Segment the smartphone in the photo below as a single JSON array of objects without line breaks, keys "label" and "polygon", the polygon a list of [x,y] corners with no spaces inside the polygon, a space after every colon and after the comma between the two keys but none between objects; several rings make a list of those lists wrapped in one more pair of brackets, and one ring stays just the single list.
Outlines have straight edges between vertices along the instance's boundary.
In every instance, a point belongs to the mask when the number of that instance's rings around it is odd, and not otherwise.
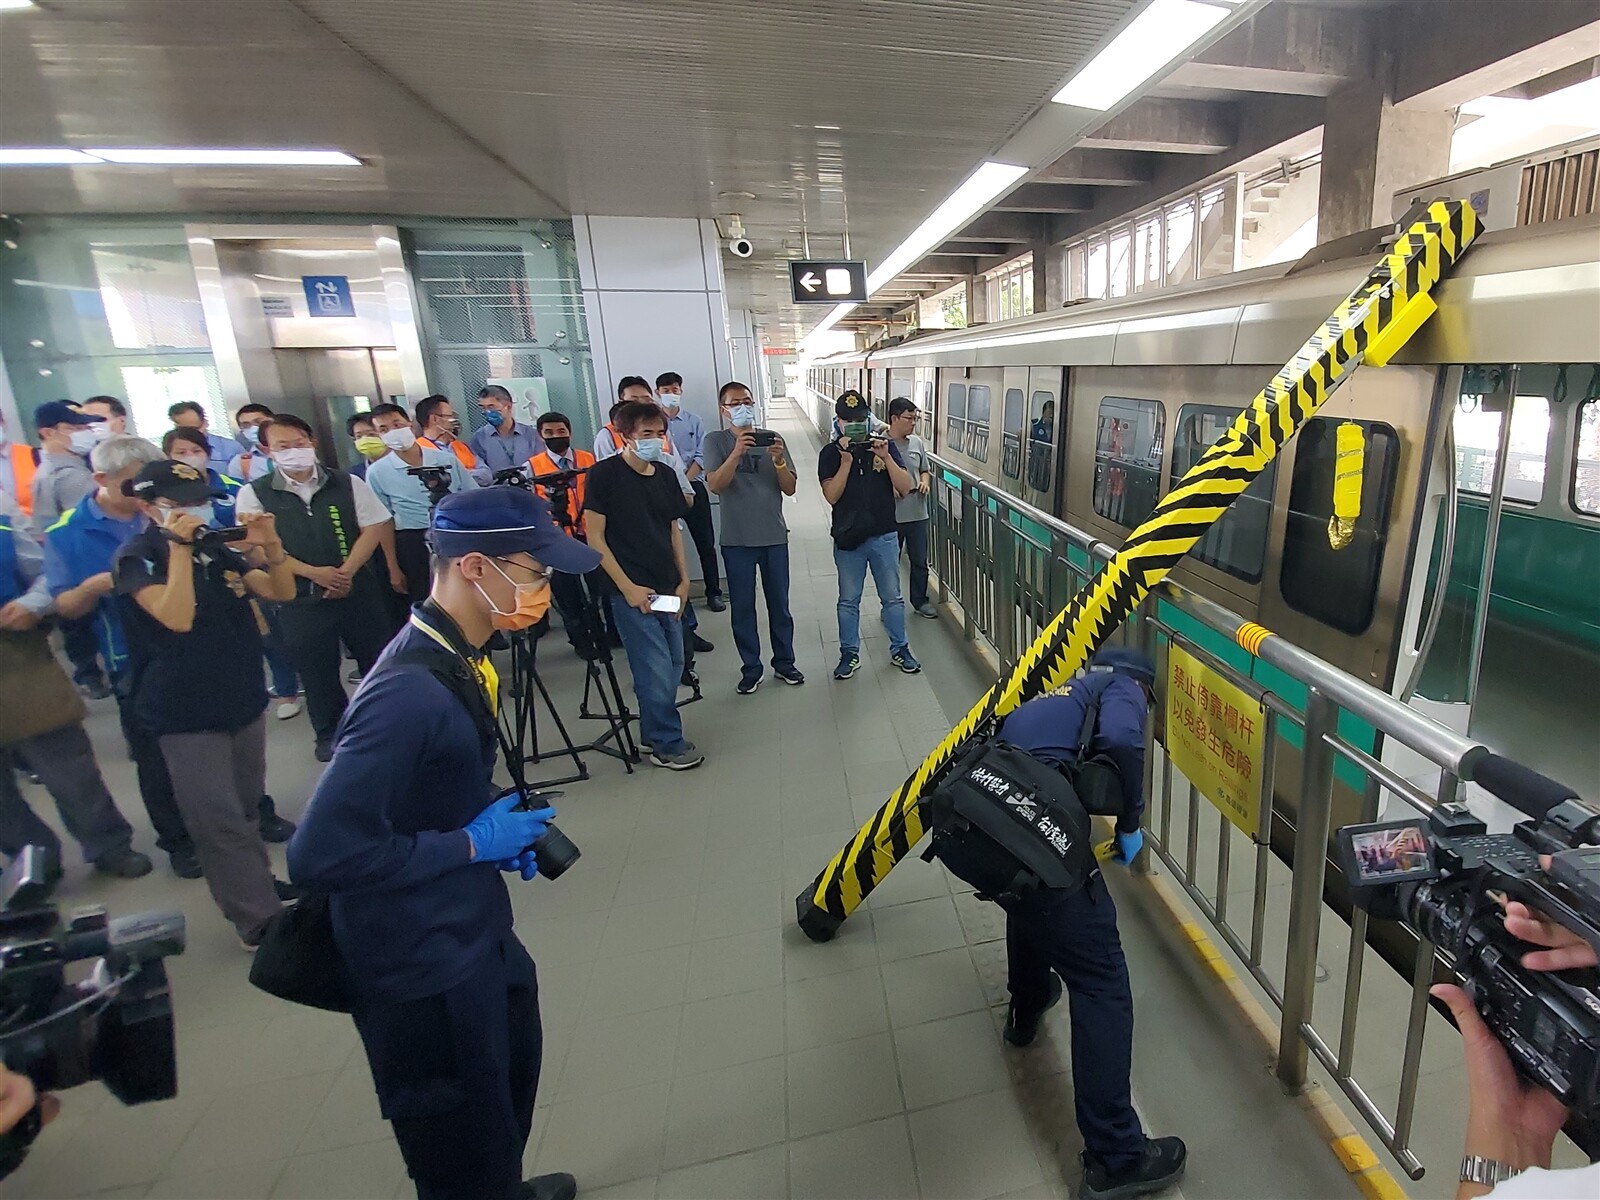
[{"label": "smartphone", "polygon": [[650,599],[650,608],[652,612],[675,614],[680,612],[682,605],[681,600],[675,595],[652,595]]},{"label": "smartphone", "polygon": [[775,431],[767,429],[758,429],[753,431],[753,446],[758,447],[770,447],[776,443],[777,435]]}]

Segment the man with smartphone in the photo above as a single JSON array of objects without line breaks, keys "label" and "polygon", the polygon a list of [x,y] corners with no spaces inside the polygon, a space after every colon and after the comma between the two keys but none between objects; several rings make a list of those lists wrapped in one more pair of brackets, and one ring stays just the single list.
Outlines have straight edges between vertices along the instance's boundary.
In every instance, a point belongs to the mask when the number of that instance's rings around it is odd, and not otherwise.
[{"label": "man with smartphone", "polygon": [[609,599],[628,658],[640,712],[640,734],[654,764],[674,771],[699,767],[705,759],[685,737],[675,695],[685,667],[681,623],[689,596],[689,578],[679,521],[689,509],[674,473],[661,463],[669,419],[653,401],[625,405],[614,416],[613,425],[625,446],[620,454],[597,463],[588,475],[585,509],[589,545],[600,553],[603,570],[614,594]]}]

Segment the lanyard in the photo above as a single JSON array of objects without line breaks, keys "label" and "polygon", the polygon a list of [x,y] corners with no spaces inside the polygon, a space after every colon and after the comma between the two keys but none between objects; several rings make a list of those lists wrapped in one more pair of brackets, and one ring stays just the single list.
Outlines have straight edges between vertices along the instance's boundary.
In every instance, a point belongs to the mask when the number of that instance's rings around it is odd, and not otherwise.
[{"label": "lanyard", "polygon": [[463,660],[473,672],[485,692],[492,715],[498,712],[499,684],[498,674],[489,656],[485,655],[476,660],[461,653],[449,640],[413,612],[409,619],[411,625],[424,633],[452,654]]}]

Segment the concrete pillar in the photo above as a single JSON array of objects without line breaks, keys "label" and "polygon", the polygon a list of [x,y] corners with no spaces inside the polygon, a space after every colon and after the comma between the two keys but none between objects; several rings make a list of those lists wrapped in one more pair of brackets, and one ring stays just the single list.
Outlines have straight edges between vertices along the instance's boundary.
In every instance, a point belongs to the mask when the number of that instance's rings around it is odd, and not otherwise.
[{"label": "concrete pillar", "polygon": [[985,323],[989,320],[988,309],[987,282],[980,274],[966,277],[966,306],[968,327]]},{"label": "concrete pillar", "polygon": [[1032,289],[1033,312],[1040,313],[1057,306],[1050,303],[1050,268],[1053,255],[1051,244],[1037,241],[1032,247],[1031,276],[1030,284]]},{"label": "concrete pillar", "polygon": [[1318,213],[1318,244],[1392,222],[1393,193],[1414,183],[1448,175],[1455,110],[1433,111],[1395,108],[1392,102],[1392,89],[1383,82],[1391,73],[1384,63],[1376,79],[1355,81],[1331,95],[1326,103]]}]

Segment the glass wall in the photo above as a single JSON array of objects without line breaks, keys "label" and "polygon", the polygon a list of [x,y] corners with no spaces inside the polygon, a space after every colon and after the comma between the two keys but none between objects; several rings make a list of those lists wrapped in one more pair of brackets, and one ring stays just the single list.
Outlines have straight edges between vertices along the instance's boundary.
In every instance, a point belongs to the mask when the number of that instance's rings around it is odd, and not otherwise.
[{"label": "glass wall", "polygon": [[1032,314],[1034,310],[1033,271],[1033,254],[1029,252],[988,274],[985,279],[988,321],[999,321]]},{"label": "glass wall", "polygon": [[1228,178],[1074,240],[1052,251],[1062,257],[1068,301],[1111,298],[1172,286],[1198,278],[1230,273],[1237,269],[1235,225],[1239,190],[1238,180]]}]

